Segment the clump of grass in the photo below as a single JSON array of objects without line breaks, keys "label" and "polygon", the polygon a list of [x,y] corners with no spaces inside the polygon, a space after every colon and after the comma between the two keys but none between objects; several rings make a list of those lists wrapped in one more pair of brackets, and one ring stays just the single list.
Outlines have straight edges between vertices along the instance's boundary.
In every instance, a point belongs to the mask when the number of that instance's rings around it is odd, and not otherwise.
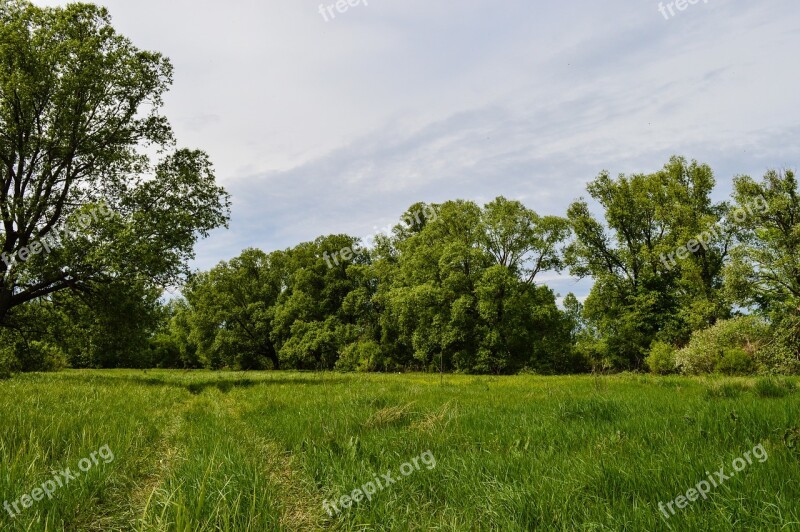
[{"label": "clump of grass", "polygon": [[656,382],[660,387],[669,388],[679,389],[686,385],[686,381],[678,377],[669,376],[671,377],[663,377],[659,378]]},{"label": "clump of grass", "polygon": [[743,393],[747,391],[747,387],[743,384],[739,382],[734,382],[724,381],[722,382],[713,384],[707,388],[705,394],[707,399],[734,399],[739,397]]},{"label": "clump of grass", "polygon": [[376,428],[398,424],[408,419],[411,409],[412,403],[404,405],[386,407],[374,412],[364,424],[364,428]]},{"label": "clump of grass", "polygon": [[800,427],[795,427],[786,430],[783,437],[784,444],[786,448],[792,451],[796,452],[800,451]]},{"label": "clump of grass", "polygon": [[617,418],[621,410],[620,406],[616,401],[597,397],[590,397],[588,398],[570,398],[564,401],[559,402],[557,406],[557,416],[563,421],[577,420],[600,421],[611,421]]},{"label": "clump of grass", "polygon": [[453,418],[453,414],[451,412],[451,402],[447,402],[437,411],[430,412],[419,421],[414,422],[410,428],[424,432],[433,432],[437,427],[443,430]]},{"label": "clump of grass", "polygon": [[760,397],[765,398],[778,398],[785,397],[796,390],[793,382],[783,379],[778,379],[770,377],[764,377],[756,380],[753,387],[754,392]]}]

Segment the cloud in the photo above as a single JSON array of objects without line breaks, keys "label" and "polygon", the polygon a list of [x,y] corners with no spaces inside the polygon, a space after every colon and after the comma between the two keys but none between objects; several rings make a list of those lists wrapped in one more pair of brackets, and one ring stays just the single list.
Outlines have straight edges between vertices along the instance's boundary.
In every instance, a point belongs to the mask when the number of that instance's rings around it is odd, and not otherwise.
[{"label": "cloud", "polygon": [[[218,3],[205,0],[108,2],[118,28],[140,46],[165,52],[175,63],[175,83],[164,112],[172,118],[181,144],[206,149],[214,159],[220,180],[234,195],[231,231],[218,231],[199,245],[195,266],[206,268],[251,246],[277,250],[326,234],[346,232],[360,237],[396,220],[411,203],[460,198],[486,202],[498,195],[519,199],[542,214],[563,214],[571,201],[584,194],[585,184],[603,169],[614,174],[657,170],[675,153],[709,163],[716,170],[721,198],[728,194],[733,174],[761,175],[769,167],[797,167],[800,75],[791,65],[800,46],[800,14],[791,0],[698,3],[667,22],[658,11],[658,2],[621,0],[532,3],[528,0],[441,2],[376,0],[352,9],[326,24],[318,12],[320,1]],[[575,282],[558,278],[547,281],[561,291]],[[586,282],[576,286],[585,296]]]}]

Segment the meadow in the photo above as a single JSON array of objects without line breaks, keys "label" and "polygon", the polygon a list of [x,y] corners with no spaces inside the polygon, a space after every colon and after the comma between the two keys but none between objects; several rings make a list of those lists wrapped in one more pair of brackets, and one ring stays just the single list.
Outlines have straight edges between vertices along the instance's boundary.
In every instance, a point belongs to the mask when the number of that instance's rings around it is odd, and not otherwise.
[{"label": "meadow", "polygon": [[[508,377],[408,374],[355,374],[280,372],[72,371],[18,375],[0,385],[0,502],[14,502],[67,467],[74,470],[104,445],[113,452],[113,461],[101,461],[72,481],[11,517],[6,509],[0,516],[1,530],[177,530],[181,531],[358,530],[800,530],[800,397],[793,379],[656,377],[641,375],[546,377],[527,375]],[[760,444],[768,458],[754,461],[703,497],[666,518],[658,503],[671,501],[709,476]],[[341,511],[328,513],[325,505],[389,472],[397,481]],[[422,465],[404,477],[400,467],[425,453],[435,458],[435,468]]]}]

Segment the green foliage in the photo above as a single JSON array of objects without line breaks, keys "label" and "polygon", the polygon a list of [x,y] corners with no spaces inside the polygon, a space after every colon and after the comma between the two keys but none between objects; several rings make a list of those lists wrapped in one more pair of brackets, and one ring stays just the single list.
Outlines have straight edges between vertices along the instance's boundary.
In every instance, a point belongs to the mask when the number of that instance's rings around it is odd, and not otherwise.
[{"label": "green foliage", "polygon": [[183,291],[187,302],[180,305],[171,325],[171,333],[182,344],[181,349],[184,358],[195,358],[208,368],[239,367],[245,369],[259,369],[271,366],[277,369],[280,365],[276,349],[268,340],[275,311],[272,307],[277,302],[285,276],[285,256],[279,252],[269,256],[258,250],[247,249],[240,256],[227,263],[222,263],[210,271],[194,276]]},{"label": "green foliage", "polygon": [[107,368],[118,367],[152,367],[152,361],[147,359],[149,341],[163,318],[163,308],[158,301],[162,291],[151,285],[115,282],[96,285],[91,291],[77,294],[61,293],[55,299],[55,309],[60,315],[59,327],[54,332],[64,349],[68,353],[73,367]]},{"label": "green foliage", "polygon": [[571,366],[569,359],[571,351],[568,320],[555,306],[555,296],[548,288],[535,285],[536,276],[545,270],[560,268],[560,245],[570,233],[565,220],[553,217],[541,217],[518,202],[499,197],[482,208],[471,202],[457,201],[435,206],[435,213],[415,233],[400,235],[391,243],[397,251],[388,257],[376,256],[375,270],[388,281],[379,286],[375,301],[386,310],[380,322],[386,352],[399,351],[418,368],[484,373],[511,373],[526,367],[546,372],[560,371]]},{"label": "green foliage", "polygon": [[651,346],[649,354],[646,359],[647,366],[652,373],[663,375],[671,374],[676,372],[676,368],[675,347],[664,342],[654,342]]},{"label": "green foliage", "polygon": [[750,375],[754,373],[756,368],[754,357],[742,348],[734,347],[728,348],[722,350],[722,354],[715,367],[715,371],[727,375]]},{"label": "green foliage", "polygon": [[742,316],[727,320],[722,320],[713,326],[695,333],[687,346],[676,353],[676,362],[681,371],[686,374],[698,374],[719,372],[730,372],[734,374],[751,373],[756,370],[755,355],[769,338],[769,326],[764,320],[753,316]]},{"label": "green foliage", "polygon": [[13,346],[4,342],[0,347],[0,380],[9,379],[15,372],[19,371],[19,362],[14,352]]},{"label": "green foliage", "polygon": [[60,347],[47,339],[36,339],[33,334],[35,329],[19,327],[0,329],[0,340],[2,344],[0,351],[0,374],[3,378],[7,378],[16,371],[33,372],[31,371],[44,372],[57,371],[68,367],[68,360],[66,355]]},{"label": "green foliage", "polygon": [[20,345],[17,357],[21,361],[24,370],[31,371],[57,371],[68,367],[68,362],[66,354],[57,346],[43,341],[34,340],[25,345]]},{"label": "green foliage", "polygon": [[336,364],[336,369],[347,371],[380,371],[386,369],[383,356],[380,345],[376,342],[371,340],[355,342],[346,346],[343,350]]},{"label": "green foliage", "polygon": [[186,366],[182,360],[180,347],[177,341],[169,331],[160,331],[155,333],[148,343],[149,350],[147,351],[148,367],[157,368],[180,368]]},{"label": "green foliage", "polygon": [[437,205],[413,204],[389,236],[379,237],[374,248],[368,251],[347,235],[333,235],[268,255],[258,250],[246,250],[241,256],[195,276],[184,290],[183,327],[171,323],[170,336],[196,346],[199,358],[205,367],[328,369],[336,368],[365,371],[404,369],[450,370],[481,373],[511,373],[526,367],[549,373],[580,370],[581,364],[572,347],[573,322],[555,306],[555,293],[534,283],[538,273],[560,266],[559,244],[569,235],[565,220],[539,216],[519,203],[500,198],[482,208],[470,202],[451,202]]},{"label": "green foliage", "polygon": [[800,193],[796,177],[792,171],[781,172],[769,171],[759,183],[747,176],[738,177],[734,181],[737,216],[732,216],[731,223],[735,226],[740,244],[732,251],[732,259],[726,270],[726,287],[732,298],[742,305],[755,306],[775,321],[796,316],[800,310],[800,277],[797,272],[797,266],[800,262]]},{"label": "green foliage", "polygon": [[[0,195],[2,232],[0,236],[0,323],[7,324],[13,309],[67,290],[90,290],[99,285],[138,285],[144,280],[159,286],[176,285],[186,274],[196,240],[228,221],[229,196],[216,184],[211,164],[204,152],[176,148],[171,127],[161,112],[163,97],[172,82],[172,65],[162,54],[140,50],[113,28],[107,9],[87,3],[75,3],[62,7],[39,7],[24,1],[0,3]],[[160,161],[150,161],[151,153],[165,154]]]},{"label": "green foliage", "polygon": [[717,318],[727,316],[729,309],[716,289],[720,284],[727,237],[705,239],[706,245],[676,258],[674,252],[702,234],[708,234],[724,213],[726,205],[712,203],[710,197],[715,180],[709,167],[674,157],[662,170],[653,174],[611,177],[605,172],[587,186],[589,193],[603,208],[605,225],[596,219],[584,200],[571,204],[567,214],[576,238],[566,250],[566,261],[573,275],[594,278],[595,284],[585,304],[585,316],[599,337],[604,339],[609,361],[618,369],[639,368],[652,342],[658,340],[679,344],[686,341],[694,329],[712,324]]},{"label": "green foliage", "polygon": [[782,319],[772,324],[769,341],[756,353],[756,359],[761,373],[769,374],[790,375],[800,374],[800,318],[791,316]]}]

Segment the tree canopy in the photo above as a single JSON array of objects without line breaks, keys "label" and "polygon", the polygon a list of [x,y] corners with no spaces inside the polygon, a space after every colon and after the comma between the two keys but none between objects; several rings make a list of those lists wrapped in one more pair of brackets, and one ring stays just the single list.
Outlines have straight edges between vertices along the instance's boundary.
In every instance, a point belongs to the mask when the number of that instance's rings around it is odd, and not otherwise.
[{"label": "tree canopy", "polygon": [[[160,114],[164,95],[172,82],[172,65],[159,53],[140,50],[113,28],[107,9],[88,4],[70,4],[65,7],[41,8],[21,0],[0,3],[0,249],[0,321],[6,321],[12,309],[66,289],[89,291],[96,285],[149,283],[160,287],[178,283],[188,272],[186,265],[198,237],[228,222],[229,198],[216,183],[209,157],[200,150],[177,149],[168,120]],[[151,153],[162,153],[160,160],[152,161]]]}]

